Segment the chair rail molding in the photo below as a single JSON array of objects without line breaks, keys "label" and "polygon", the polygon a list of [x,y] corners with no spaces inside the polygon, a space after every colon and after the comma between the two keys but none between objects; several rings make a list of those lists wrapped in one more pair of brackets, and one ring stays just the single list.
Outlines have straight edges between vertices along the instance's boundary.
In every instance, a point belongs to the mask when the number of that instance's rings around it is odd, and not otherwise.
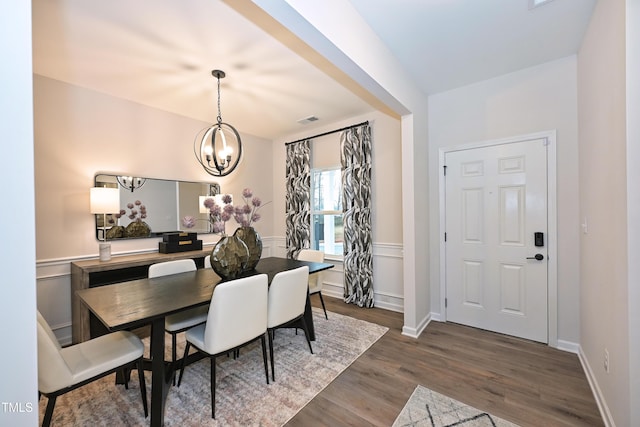
[{"label": "chair rail molding", "polygon": [[[72,344],[71,282],[71,263],[98,258],[96,254],[71,257],[37,260],[36,265],[36,281],[37,307],[48,322],[62,345]],[[376,307],[403,313],[404,307],[402,271],[403,244],[374,242],[373,246],[374,264],[374,302]],[[325,272],[323,284],[323,294],[343,299],[343,272],[341,260],[328,259],[327,262],[333,263],[336,267]],[[285,237],[276,236],[262,237],[263,245],[263,256],[286,257]],[[158,252],[156,248],[142,250],[116,251],[113,256],[142,254]],[[205,243],[203,249],[213,248],[215,243]]]}]

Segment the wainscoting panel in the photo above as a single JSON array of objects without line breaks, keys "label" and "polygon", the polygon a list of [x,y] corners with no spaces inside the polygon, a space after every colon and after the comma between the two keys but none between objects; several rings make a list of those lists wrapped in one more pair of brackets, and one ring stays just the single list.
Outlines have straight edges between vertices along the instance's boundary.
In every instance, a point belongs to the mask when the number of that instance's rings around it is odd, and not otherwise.
[{"label": "wainscoting panel", "polygon": [[[402,244],[380,243],[373,243],[374,267],[374,303],[376,307],[398,312],[404,312],[403,249]],[[340,299],[344,299],[343,265],[341,259],[328,259],[324,261],[334,264],[334,268],[324,272],[323,281],[323,294]],[[284,238],[273,238],[274,256],[286,257],[286,244]]]},{"label": "wainscoting panel", "polygon": [[[37,262],[36,271],[37,307],[48,322],[62,345],[67,345],[72,343],[71,324],[71,291],[70,262],[91,258],[90,256],[64,259],[46,260]],[[398,312],[403,312],[404,300],[403,296],[402,253],[402,244],[374,243],[373,251],[374,259],[374,302],[376,307]],[[342,260],[326,260],[335,267],[325,272],[323,279],[323,294],[342,299],[343,295],[343,275]],[[275,256],[286,257],[285,239],[281,237],[263,237],[263,257]],[[151,251],[131,251],[129,254]]]},{"label": "wainscoting panel", "polygon": [[36,268],[36,286],[37,308],[45,318],[51,327],[62,346],[71,344],[72,340],[71,325],[71,304],[70,263],[76,259],[70,260],[59,260],[42,262],[38,262]]}]

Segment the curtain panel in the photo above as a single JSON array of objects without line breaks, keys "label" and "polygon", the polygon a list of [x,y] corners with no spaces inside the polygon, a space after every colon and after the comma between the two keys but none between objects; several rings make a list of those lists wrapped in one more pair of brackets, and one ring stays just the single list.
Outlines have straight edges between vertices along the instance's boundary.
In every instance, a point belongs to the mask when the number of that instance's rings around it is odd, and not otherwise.
[{"label": "curtain panel", "polygon": [[341,152],[343,207],[344,241],[344,300],[348,303],[354,303],[361,307],[373,307],[374,303],[373,282],[373,268],[371,210],[371,178],[372,174],[371,167],[372,146],[370,126],[368,124],[347,130],[341,134]]},{"label": "curtain panel", "polygon": [[296,259],[301,249],[310,247],[310,202],[311,184],[310,161],[310,139],[286,145],[286,245],[288,258]]}]

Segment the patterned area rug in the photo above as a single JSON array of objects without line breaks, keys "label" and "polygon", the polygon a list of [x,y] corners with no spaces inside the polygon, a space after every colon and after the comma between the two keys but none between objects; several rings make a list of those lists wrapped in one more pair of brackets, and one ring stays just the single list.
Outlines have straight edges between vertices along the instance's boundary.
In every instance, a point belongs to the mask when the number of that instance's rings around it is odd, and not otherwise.
[{"label": "patterned area rug", "polygon": [[506,427],[517,427],[517,425],[472,407],[422,386],[417,386],[407,403],[395,421],[393,427],[411,426],[416,427],[446,427],[450,426],[473,427],[493,426]]},{"label": "patterned area rug", "polygon": [[[260,343],[243,348],[239,359],[221,357],[217,358],[216,420],[211,419],[210,390],[210,361],[205,359],[186,367],[181,387],[171,387],[167,397],[165,413],[165,426],[281,426],[290,419],[386,332],[389,328],[329,312],[329,320],[325,320],[323,312],[313,308],[316,341],[312,343],[314,354],[310,353],[302,330],[296,335],[294,330],[283,329],[277,331],[274,343],[276,381],[266,384]],[[137,375],[133,372],[128,391],[121,385],[115,386],[112,375],[59,397],[53,415],[52,426],[143,426],[149,424],[149,418],[144,418]],[[39,403],[40,417],[42,421],[47,400],[43,397]],[[147,392],[150,399],[151,376],[146,372]],[[178,353],[181,357],[184,350],[184,340],[179,344]],[[166,359],[170,361],[170,348],[167,347]]]}]

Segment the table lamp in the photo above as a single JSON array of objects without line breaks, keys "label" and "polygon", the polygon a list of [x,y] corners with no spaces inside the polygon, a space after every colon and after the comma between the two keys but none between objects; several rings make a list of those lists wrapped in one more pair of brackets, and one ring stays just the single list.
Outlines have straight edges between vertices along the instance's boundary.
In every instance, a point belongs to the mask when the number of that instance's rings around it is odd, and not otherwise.
[{"label": "table lamp", "polygon": [[109,261],[111,258],[111,244],[107,242],[106,233],[106,214],[120,213],[120,203],[119,188],[95,187],[90,189],[90,210],[92,214],[103,214],[103,238],[102,243],[99,244],[99,257],[100,261]]}]

